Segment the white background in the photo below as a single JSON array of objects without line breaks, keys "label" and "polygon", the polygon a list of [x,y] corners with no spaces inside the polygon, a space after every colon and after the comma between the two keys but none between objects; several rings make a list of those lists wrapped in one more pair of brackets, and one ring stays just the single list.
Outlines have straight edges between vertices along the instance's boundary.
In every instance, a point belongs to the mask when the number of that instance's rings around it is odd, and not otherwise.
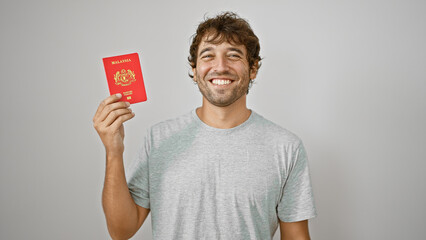
[{"label": "white background", "polygon": [[[248,98],[248,106],[267,118],[292,131],[302,138],[308,152],[315,197],[319,216],[309,222],[312,239],[324,240],[405,239],[421,239],[425,237],[426,167],[426,1],[379,0],[361,1],[247,1],[31,1],[2,1],[0,5],[1,152],[0,173],[0,239],[109,239],[101,206],[105,158],[104,148],[92,125],[92,119],[99,102],[109,94],[102,62],[102,57],[139,52],[148,96],[148,102],[132,105],[137,117],[126,123],[125,160],[127,165],[135,156],[147,127],[154,123],[186,113],[201,104],[201,95],[187,74],[190,69],[187,62],[190,38],[204,15],[213,16],[220,11],[232,10],[247,19],[260,39],[263,64]],[[134,239],[151,239],[151,221],[149,217]]]}]

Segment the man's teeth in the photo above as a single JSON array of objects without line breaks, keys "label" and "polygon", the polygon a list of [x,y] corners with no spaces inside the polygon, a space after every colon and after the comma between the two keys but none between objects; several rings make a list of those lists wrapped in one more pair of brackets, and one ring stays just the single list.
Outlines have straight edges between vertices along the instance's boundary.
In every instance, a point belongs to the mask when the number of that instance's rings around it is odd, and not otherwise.
[{"label": "man's teeth", "polygon": [[230,84],[231,82],[231,80],[221,80],[215,79],[211,81],[213,82],[212,83],[216,85],[221,85]]}]

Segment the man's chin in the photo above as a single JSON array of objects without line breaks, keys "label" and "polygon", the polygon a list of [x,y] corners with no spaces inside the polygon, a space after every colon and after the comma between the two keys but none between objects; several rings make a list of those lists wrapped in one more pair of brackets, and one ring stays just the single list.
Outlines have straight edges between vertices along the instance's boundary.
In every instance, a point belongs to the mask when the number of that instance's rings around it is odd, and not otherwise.
[{"label": "man's chin", "polygon": [[208,103],[217,107],[226,107],[230,105],[234,102],[236,102],[229,99],[217,99],[209,97],[204,96],[204,100],[208,102]]},{"label": "man's chin", "polygon": [[233,102],[218,102],[220,103],[216,102],[210,102],[211,104],[217,107],[226,107],[230,106]]},{"label": "man's chin", "polygon": [[205,97],[206,100],[211,104],[217,107],[227,107],[231,105],[237,101],[241,97],[233,99],[232,98],[222,99],[224,98],[220,99],[221,98],[217,99],[207,98]]}]

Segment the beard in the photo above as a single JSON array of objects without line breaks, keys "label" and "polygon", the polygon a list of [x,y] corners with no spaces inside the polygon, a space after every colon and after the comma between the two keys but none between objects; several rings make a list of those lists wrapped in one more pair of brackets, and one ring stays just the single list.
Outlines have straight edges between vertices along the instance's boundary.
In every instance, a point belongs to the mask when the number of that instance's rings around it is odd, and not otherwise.
[{"label": "beard", "polygon": [[[238,81],[238,76],[227,72],[221,73],[214,73],[208,74],[202,79],[197,72],[196,76],[198,87],[201,93],[205,99],[215,106],[220,107],[224,107],[228,106],[232,104],[239,99],[248,92],[249,85],[250,79],[248,73],[243,76],[242,80]],[[206,80],[217,76],[229,78],[234,80],[231,84],[232,88],[222,89],[214,89],[211,85],[212,83]]]}]

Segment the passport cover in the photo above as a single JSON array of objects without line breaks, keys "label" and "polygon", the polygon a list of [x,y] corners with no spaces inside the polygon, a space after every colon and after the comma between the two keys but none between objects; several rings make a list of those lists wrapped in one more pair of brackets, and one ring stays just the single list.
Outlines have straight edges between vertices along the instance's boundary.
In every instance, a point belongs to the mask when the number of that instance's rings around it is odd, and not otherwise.
[{"label": "passport cover", "polygon": [[123,55],[103,58],[103,62],[108,83],[109,90],[111,95],[118,93],[122,94],[120,101],[126,101],[132,104],[133,103],[142,102],[147,100],[147,98],[143,79],[139,57],[137,53],[132,53]]}]

